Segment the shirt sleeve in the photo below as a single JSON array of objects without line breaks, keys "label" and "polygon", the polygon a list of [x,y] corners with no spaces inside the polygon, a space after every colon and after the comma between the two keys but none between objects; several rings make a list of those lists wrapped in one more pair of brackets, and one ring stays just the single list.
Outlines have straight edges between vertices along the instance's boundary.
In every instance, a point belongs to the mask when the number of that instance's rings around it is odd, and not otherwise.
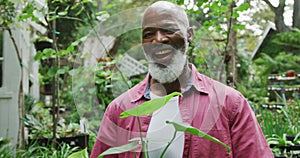
[{"label": "shirt sleeve", "polygon": [[244,157],[255,158],[272,158],[274,157],[268,145],[260,127],[252,110],[250,106],[244,97],[240,93],[234,102],[235,105],[232,112],[232,116],[230,131],[231,129],[232,150],[233,158],[240,158]]}]

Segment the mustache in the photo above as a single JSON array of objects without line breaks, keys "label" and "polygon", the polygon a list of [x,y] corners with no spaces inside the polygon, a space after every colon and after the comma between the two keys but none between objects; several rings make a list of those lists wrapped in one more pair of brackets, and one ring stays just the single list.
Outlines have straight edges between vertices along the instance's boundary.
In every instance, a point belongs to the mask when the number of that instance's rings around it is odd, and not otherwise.
[{"label": "mustache", "polygon": [[151,65],[156,65],[163,68],[167,67],[167,64],[163,63],[157,62],[152,58],[152,56],[146,53],[144,53],[145,56],[149,67]]},{"label": "mustache", "polygon": [[167,44],[157,43],[144,43],[143,45],[144,49],[148,50],[147,51],[151,50],[149,51],[153,52],[169,49],[176,50],[176,48],[171,45]]}]

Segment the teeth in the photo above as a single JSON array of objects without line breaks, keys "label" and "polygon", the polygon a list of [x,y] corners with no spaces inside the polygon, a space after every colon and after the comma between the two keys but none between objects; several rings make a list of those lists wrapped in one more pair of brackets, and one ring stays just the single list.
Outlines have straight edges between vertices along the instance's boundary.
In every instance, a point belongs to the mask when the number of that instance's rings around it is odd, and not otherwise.
[{"label": "teeth", "polygon": [[165,50],[161,51],[154,53],[157,55],[161,55],[166,54],[172,52],[169,50]]}]

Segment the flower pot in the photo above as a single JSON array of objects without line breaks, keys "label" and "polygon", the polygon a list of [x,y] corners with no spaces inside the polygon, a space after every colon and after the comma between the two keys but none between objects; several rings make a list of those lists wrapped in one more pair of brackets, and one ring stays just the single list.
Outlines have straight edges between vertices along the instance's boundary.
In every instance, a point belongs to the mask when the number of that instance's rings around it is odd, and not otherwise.
[{"label": "flower pot", "polygon": [[78,135],[69,137],[63,137],[57,140],[68,144],[72,147],[76,147],[76,146],[81,148],[82,149],[86,148],[87,146],[88,148],[89,135],[87,134],[82,134]]},{"label": "flower pot", "polygon": [[38,41],[34,43],[35,47],[37,51],[42,51],[47,48],[52,48],[52,43],[47,41]]}]

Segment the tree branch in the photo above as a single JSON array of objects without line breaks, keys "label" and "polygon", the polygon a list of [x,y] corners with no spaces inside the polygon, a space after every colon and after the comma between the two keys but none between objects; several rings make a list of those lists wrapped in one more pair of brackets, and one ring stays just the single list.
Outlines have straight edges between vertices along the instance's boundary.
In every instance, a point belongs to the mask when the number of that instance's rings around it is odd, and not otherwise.
[{"label": "tree branch", "polygon": [[285,1],[287,0],[279,0],[279,3],[278,8],[284,8],[285,6]]},{"label": "tree branch", "polygon": [[266,3],[268,3],[266,4],[270,7],[273,12],[277,12],[276,11],[277,8],[272,5],[269,0],[262,0]]}]

